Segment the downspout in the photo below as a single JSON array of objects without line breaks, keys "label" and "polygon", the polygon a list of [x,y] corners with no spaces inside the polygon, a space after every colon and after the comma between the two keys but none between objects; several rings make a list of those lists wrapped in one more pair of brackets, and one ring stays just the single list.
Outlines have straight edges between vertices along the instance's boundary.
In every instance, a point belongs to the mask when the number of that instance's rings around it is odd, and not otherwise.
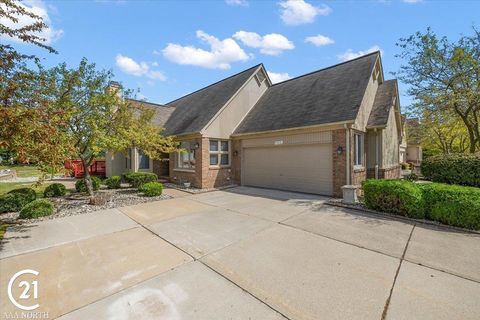
[{"label": "downspout", "polygon": [[350,130],[347,125],[348,124],[344,124],[344,125],[346,132],[346,174],[347,172],[346,181],[347,179],[346,184],[349,185],[351,184],[351,173],[350,154]]},{"label": "downspout", "polygon": [[374,129],[375,135],[375,179],[378,179],[379,175],[379,168],[378,161],[379,163],[378,155],[379,157],[379,152],[378,147],[379,149],[378,138],[378,133],[377,128]]}]

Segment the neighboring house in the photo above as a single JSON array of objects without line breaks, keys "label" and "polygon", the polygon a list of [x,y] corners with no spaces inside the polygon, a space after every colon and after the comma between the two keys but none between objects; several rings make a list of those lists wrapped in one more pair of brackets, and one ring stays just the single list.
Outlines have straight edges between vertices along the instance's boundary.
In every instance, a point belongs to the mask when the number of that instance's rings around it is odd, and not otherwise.
[{"label": "neighboring house", "polygon": [[420,124],[417,118],[412,118],[410,119],[406,119],[406,126],[405,124],[407,135],[406,161],[406,162],[413,163],[415,167],[419,167],[423,159],[423,155],[422,150],[420,138],[417,134],[408,134],[411,133],[417,133],[421,132]]},{"label": "neighboring house", "polygon": [[[258,65],[162,106],[158,106],[159,113],[169,117],[164,123],[165,134],[176,136],[184,152],[170,154],[168,165],[168,178],[176,183],[189,182],[194,186],[201,188],[217,187],[234,183],[238,184],[337,196],[341,196],[341,186],[348,184],[358,185],[367,178],[396,178],[400,176],[399,149],[402,133],[400,109],[396,79],[385,81],[379,51],[358,58],[273,85],[268,77],[263,65]],[[155,160],[148,167],[139,165],[148,161],[134,148],[130,157],[117,159],[117,154],[107,156],[107,175],[120,174],[124,169],[157,171]],[[166,161],[157,167],[165,170]]]},{"label": "neighboring house", "polygon": [[407,161],[407,143],[406,120],[406,116],[404,115],[403,114],[401,118],[402,122],[402,126],[401,124],[402,131],[400,144],[399,149],[399,159],[400,163],[406,163]]}]

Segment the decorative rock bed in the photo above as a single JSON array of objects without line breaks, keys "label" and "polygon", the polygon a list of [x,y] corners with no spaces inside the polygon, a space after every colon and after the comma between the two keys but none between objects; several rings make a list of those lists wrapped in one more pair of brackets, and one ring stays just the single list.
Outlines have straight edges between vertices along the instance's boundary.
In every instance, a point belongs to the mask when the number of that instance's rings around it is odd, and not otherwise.
[{"label": "decorative rock bed", "polygon": [[170,199],[170,196],[164,194],[154,197],[146,197],[139,193],[137,189],[131,188],[121,188],[123,189],[110,190],[106,189],[97,191],[96,196],[100,199],[102,204],[96,205],[89,205],[89,200],[88,195],[73,193],[64,197],[56,198],[48,198],[54,203],[55,209],[55,213],[49,216],[33,219],[26,220],[18,219],[19,213],[17,212],[6,213],[0,215],[0,220],[9,223],[29,223],[69,216],[77,215],[105,209],[109,209],[114,208],[139,204],[149,202]]}]

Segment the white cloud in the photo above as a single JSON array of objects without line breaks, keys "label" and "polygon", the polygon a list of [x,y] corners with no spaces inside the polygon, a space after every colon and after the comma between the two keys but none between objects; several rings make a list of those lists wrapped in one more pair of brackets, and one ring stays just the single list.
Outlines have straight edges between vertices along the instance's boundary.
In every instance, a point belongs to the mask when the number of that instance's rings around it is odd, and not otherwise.
[{"label": "white cloud", "polygon": [[376,45],[364,51],[359,51],[355,52],[351,49],[349,49],[345,52],[337,56],[339,60],[344,61],[351,60],[356,58],[373,52],[378,51],[383,55],[383,50],[377,45]]},{"label": "white cloud", "polygon": [[240,41],[245,45],[249,47],[255,48],[259,48],[261,53],[268,55],[277,55],[281,54],[285,50],[290,50],[295,48],[294,44],[284,36],[280,34],[273,33],[262,36],[254,32],[238,31],[232,37]]},{"label": "white cloud", "polygon": [[308,3],[303,0],[287,0],[279,2],[281,8],[281,18],[284,23],[288,25],[298,25],[303,24],[310,23],[314,22],[316,16],[319,15],[325,16],[331,13],[332,9],[326,5],[322,4],[321,6],[314,6]]},{"label": "white cloud", "polygon": [[[64,33],[62,29],[57,29],[53,28],[47,7],[43,1],[39,0],[25,0],[21,2],[16,3],[21,6],[26,10],[42,18],[47,27],[40,32],[30,33],[44,39],[43,44],[49,45],[60,38]],[[16,23],[4,17],[0,18],[0,24],[4,25],[11,28],[19,29],[35,22],[38,21],[30,17],[24,16],[17,16],[18,20]],[[0,38],[3,38],[15,41],[22,42],[20,39],[7,36],[3,35]],[[2,10],[6,9],[5,5],[0,2],[0,6]]]},{"label": "white cloud", "polygon": [[288,73],[278,73],[267,71],[268,75],[273,84],[280,82],[285,81],[292,78]]},{"label": "white cloud", "polygon": [[247,0],[225,0],[226,4],[232,6],[249,6],[249,4]]},{"label": "white cloud", "polygon": [[424,1],[422,0],[402,0],[404,3],[413,4],[420,3]]},{"label": "white cloud", "polygon": [[191,65],[215,69],[228,69],[231,67],[231,63],[241,61],[247,61],[250,57],[237,43],[234,39],[228,38],[221,40],[200,30],[196,32],[197,39],[198,38],[210,46],[210,50],[206,50],[192,46],[183,46],[178,44],[170,43],[162,50],[163,56],[172,62],[184,65]]},{"label": "white cloud", "polygon": [[160,71],[150,69],[153,66],[157,66],[158,63],[137,62],[133,59],[129,57],[118,54],[116,57],[116,65],[125,73],[138,77],[145,76],[150,79],[155,80],[159,80],[164,81],[168,78]]},{"label": "white cloud", "polygon": [[323,46],[335,43],[336,42],[332,39],[326,36],[320,35],[315,36],[306,37],[305,42],[309,42],[318,47],[321,46]]}]

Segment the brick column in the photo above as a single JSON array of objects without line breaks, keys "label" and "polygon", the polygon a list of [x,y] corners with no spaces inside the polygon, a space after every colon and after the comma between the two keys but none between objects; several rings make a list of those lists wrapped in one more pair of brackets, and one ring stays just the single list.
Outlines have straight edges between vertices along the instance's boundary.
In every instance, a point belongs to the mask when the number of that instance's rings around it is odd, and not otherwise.
[{"label": "brick column", "polygon": [[[333,171],[333,197],[342,197],[342,192],[341,187],[346,184],[346,176],[347,172],[346,165],[346,158],[347,153],[346,142],[346,133],[345,129],[332,130],[332,149]],[[337,150],[340,145],[344,151],[340,154],[338,154]]]}]

